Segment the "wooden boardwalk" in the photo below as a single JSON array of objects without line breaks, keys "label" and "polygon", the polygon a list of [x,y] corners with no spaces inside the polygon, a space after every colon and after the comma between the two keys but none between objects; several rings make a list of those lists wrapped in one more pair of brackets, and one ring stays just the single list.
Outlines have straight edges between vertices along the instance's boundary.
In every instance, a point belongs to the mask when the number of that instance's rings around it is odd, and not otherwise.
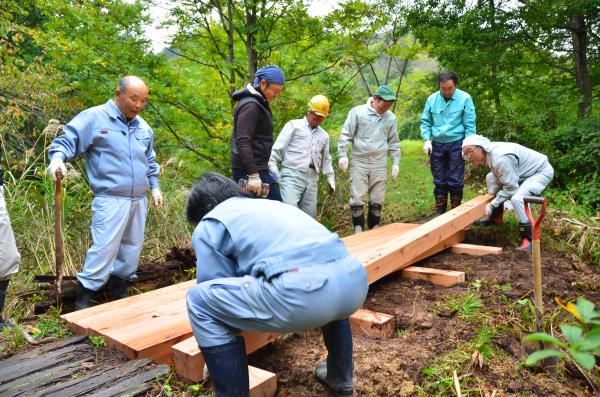
[{"label": "wooden boardwalk", "polygon": [[[181,342],[189,349],[183,352],[176,347],[177,361],[177,372],[186,377],[186,368],[201,368],[202,361],[186,361],[186,357],[190,360],[201,360],[201,355],[194,343],[187,340],[193,335],[187,316],[185,297],[187,290],[195,284],[193,280],[64,315],[61,317],[75,333],[104,336],[108,344],[121,350],[131,359],[150,358],[161,363],[172,364],[174,360],[173,346]],[[485,204],[493,198],[487,195],[478,197],[422,225],[400,223],[388,225],[356,235],[349,236],[343,239],[350,252],[364,263],[370,284],[427,257],[461,242],[464,238],[464,229],[484,214]],[[246,338],[246,343],[259,348],[274,338],[263,338],[258,334],[249,334]],[[265,342],[254,343],[253,337],[260,338]]]}]

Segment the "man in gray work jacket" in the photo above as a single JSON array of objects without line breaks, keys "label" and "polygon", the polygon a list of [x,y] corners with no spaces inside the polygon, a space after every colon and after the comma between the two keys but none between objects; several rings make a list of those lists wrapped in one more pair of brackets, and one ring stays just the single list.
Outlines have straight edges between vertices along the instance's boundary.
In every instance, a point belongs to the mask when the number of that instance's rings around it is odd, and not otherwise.
[{"label": "man in gray work jacket", "polygon": [[399,171],[400,151],[396,117],[389,109],[393,106],[396,96],[388,86],[381,86],[374,93],[367,103],[351,109],[344,124],[338,143],[339,168],[344,173],[348,168],[348,146],[352,144],[350,168],[350,205],[355,234],[364,230],[364,198],[368,193],[369,199],[368,227],[371,229],[379,225],[382,207],[387,187],[387,155],[392,158],[392,179],[396,179]]},{"label": "man in gray work jacket", "polygon": [[486,205],[485,213],[487,218],[482,224],[496,224],[502,221],[505,200],[510,200],[519,222],[522,241],[521,250],[532,252],[532,228],[524,208],[523,196],[540,195],[553,179],[554,171],[548,160],[547,156],[515,143],[503,142],[491,142],[485,137],[478,135],[472,135],[464,139],[462,146],[463,158],[476,165],[485,164],[491,169],[486,178],[488,193],[495,196],[493,200]]}]

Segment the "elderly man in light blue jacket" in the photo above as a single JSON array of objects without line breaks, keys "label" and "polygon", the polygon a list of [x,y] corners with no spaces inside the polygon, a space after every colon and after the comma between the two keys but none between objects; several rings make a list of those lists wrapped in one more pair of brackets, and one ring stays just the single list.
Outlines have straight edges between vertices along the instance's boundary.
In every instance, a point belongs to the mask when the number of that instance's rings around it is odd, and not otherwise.
[{"label": "elderly man in light blue jacket", "polygon": [[153,131],[139,115],[147,101],[148,89],[142,80],[134,76],[127,76],[120,80],[114,99],[104,104],[85,110],[79,114],[64,127],[64,134],[54,139],[49,150],[50,164],[46,172],[56,181],[58,172],[66,174],[65,161],[70,161],[81,155],[85,157],[88,179],[95,197],[92,203],[92,233],[93,245],[88,251],[82,272],[77,275],[78,282],[76,310],[90,307],[94,293],[106,283],[110,282],[111,300],[127,297],[127,288],[130,281],[134,280],[143,243],[147,206],[146,192],[151,189],[154,206],[161,207],[163,200],[158,181],[159,170],[153,145]]},{"label": "elderly man in light blue jacket", "polygon": [[433,178],[436,209],[437,216],[446,212],[448,201],[448,193],[450,196],[450,207],[454,208],[460,205],[463,197],[464,179],[464,161],[461,155],[461,147],[463,139],[476,133],[476,117],[475,108],[471,96],[467,93],[456,88],[458,81],[457,75],[452,72],[443,72],[438,77],[439,91],[433,94],[427,99],[421,120],[421,136],[424,142],[423,149],[426,155],[430,156],[430,165]]},{"label": "elderly man in light blue jacket", "polygon": [[344,124],[338,143],[339,168],[344,173],[348,168],[348,147],[352,145],[350,168],[350,207],[355,233],[363,232],[364,228],[364,198],[369,195],[368,225],[371,230],[379,225],[382,208],[387,187],[387,156],[391,156],[392,164],[391,176],[393,180],[397,178],[399,171],[399,163],[401,154],[397,128],[397,121],[395,115],[390,111],[396,99],[395,93],[386,85],[378,87],[366,104],[355,107],[351,109]]},{"label": "elderly man in light blue jacket", "polygon": [[[289,121],[283,128],[273,146],[269,162],[269,170],[275,175],[279,182],[282,201],[300,208],[315,219],[317,215],[317,205],[318,183],[320,172],[326,176],[331,192],[335,192],[335,179],[329,147],[329,135],[319,124],[328,116],[330,104],[328,99],[322,95],[315,95],[308,103],[307,113],[304,118]],[[278,165],[281,164],[281,172]]]},{"label": "elderly man in light blue jacket", "polygon": [[504,142],[491,142],[485,137],[478,135],[471,135],[464,140],[462,150],[464,158],[475,165],[486,164],[490,170],[486,178],[488,193],[495,196],[493,200],[486,205],[485,213],[487,219],[479,224],[497,224],[501,222],[503,217],[504,202],[510,200],[519,222],[522,241],[521,250],[531,252],[532,248],[532,227],[525,211],[523,197],[533,195],[537,196],[541,194],[553,179],[554,171],[548,160],[547,156],[516,143]]}]

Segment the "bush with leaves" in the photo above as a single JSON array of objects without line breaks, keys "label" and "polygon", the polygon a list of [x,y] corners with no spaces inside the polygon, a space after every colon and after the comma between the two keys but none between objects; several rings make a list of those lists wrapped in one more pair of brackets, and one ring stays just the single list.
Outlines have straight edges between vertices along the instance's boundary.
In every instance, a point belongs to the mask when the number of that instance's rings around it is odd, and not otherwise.
[{"label": "bush with leaves", "polygon": [[575,303],[571,302],[564,303],[558,297],[556,300],[559,305],[574,316],[577,321],[577,324],[562,324],[560,328],[565,341],[546,333],[535,333],[527,336],[526,340],[537,341],[554,345],[557,349],[545,349],[534,352],[526,359],[526,365],[533,365],[540,361],[551,357],[566,358],[570,359],[587,371],[592,370],[596,364],[596,357],[600,356],[600,312],[595,311],[595,304],[582,297],[578,297]]}]

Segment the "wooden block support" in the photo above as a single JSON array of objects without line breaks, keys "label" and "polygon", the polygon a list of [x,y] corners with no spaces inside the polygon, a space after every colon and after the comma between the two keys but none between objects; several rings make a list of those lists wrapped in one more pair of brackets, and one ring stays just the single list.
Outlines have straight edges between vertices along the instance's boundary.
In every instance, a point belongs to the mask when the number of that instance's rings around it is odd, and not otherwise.
[{"label": "wooden block support", "polygon": [[422,280],[426,280],[437,286],[446,287],[450,287],[456,285],[465,281],[465,272],[435,269],[415,266],[411,266],[402,270],[401,276],[407,279]]},{"label": "wooden block support", "polygon": [[252,366],[248,366],[249,376],[249,397],[274,397],[276,393],[277,389],[277,382],[275,374]]},{"label": "wooden block support", "polygon": [[488,255],[497,255],[502,253],[502,247],[498,247],[478,245],[459,243],[460,244],[453,245],[451,249],[451,253],[461,254],[465,254],[477,256]]},{"label": "wooden block support", "polygon": [[394,336],[395,328],[395,321],[394,316],[365,309],[360,309],[349,317],[353,335],[357,335],[384,338],[391,338]]},{"label": "wooden block support", "polygon": [[468,226],[483,215],[487,203],[494,197],[490,195],[484,195],[475,198],[417,227],[372,248],[368,254],[357,256],[367,269],[369,285],[374,282],[389,274],[407,267],[433,247],[445,243],[448,239]]},{"label": "wooden block support", "polygon": [[[205,363],[201,352],[194,337],[190,337],[172,346],[172,354],[177,374],[193,382],[199,382],[203,380],[203,368]],[[240,334],[244,337],[245,343],[246,353],[249,354],[270,343],[277,339],[280,335],[276,333],[258,333],[245,331]]]}]

